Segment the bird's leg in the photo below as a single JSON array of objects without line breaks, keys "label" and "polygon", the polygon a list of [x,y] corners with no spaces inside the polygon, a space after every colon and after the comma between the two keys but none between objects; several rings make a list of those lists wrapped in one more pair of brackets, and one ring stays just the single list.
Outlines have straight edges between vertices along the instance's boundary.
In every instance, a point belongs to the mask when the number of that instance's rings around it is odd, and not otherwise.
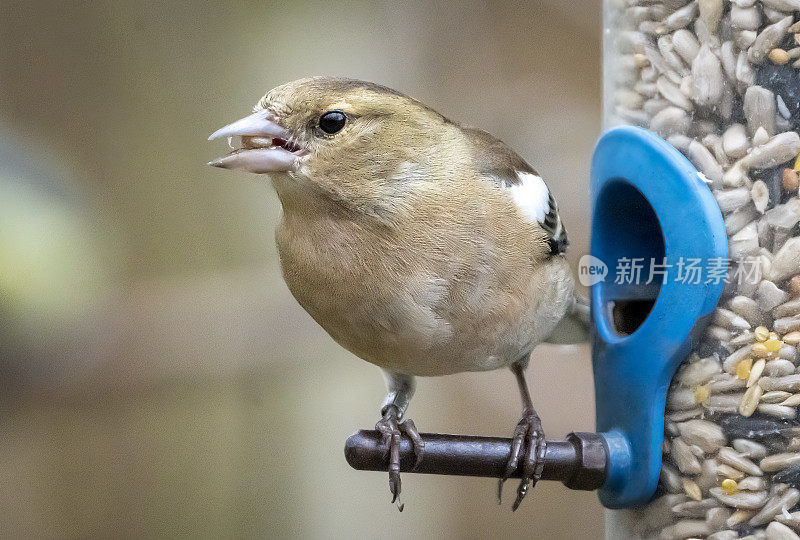
[{"label": "bird's leg", "polygon": [[511,368],[516,377],[523,403],[523,414],[514,431],[511,447],[511,453],[503,477],[499,480],[498,491],[498,501],[501,501],[503,483],[511,476],[518,467],[520,460],[523,460],[523,467],[522,478],[517,491],[517,497],[512,507],[514,511],[519,507],[529,488],[535,486],[540,478],[543,470],[546,447],[545,439],[540,418],[533,407],[531,397],[525,377],[523,363],[517,362],[512,364]]},{"label": "bird's leg", "polygon": [[386,449],[386,454],[389,459],[389,485],[393,503],[397,502],[399,511],[403,511],[403,505],[398,498],[401,491],[400,468],[400,447],[402,434],[406,434],[412,442],[416,459],[415,468],[422,460],[424,449],[424,443],[413,421],[409,419],[401,420],[414,392],[414,377],[384,371],[388,392],[381,409],[382,419],[374,426],[382,435],[382,443]]}]

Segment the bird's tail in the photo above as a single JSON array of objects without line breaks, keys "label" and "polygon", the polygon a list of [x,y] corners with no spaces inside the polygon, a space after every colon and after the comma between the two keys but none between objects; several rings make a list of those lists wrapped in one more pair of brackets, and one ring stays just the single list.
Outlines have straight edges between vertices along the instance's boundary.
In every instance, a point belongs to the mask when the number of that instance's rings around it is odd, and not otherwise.
[{"label": "bird's tail", "polygon": [[574,344],[588,341],[589,337],[590,319],[589,302],[588,298],[576,293],[574,299],[573,305],[571,309],[559,323],[554,330],[545,341],[554,344]]}]

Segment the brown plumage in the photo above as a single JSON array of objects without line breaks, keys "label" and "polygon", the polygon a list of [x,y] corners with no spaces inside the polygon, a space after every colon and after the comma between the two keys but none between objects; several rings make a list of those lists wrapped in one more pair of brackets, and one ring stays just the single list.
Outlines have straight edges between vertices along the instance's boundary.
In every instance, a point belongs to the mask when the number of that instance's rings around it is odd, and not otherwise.
[{"label": "brown plumage", "polygon": [[[562,254],[567,239],[551,194],[535,170],[502,142],[480,130],[462,127],[417,101],[391,89],[362,81],[319,77],[295,81],[276,88],[260,100],[252,116],[219,130],[212,137],[241,135],[244,148],[211,163],[216,166],[269,173],[285,213],[275,233],[285,280],[296,299],[339,344],[385,371],[389,391],[379,424],[389,445],[398,444],[401,429],[412,437],[422,458],[420,443],[410,419],[400,423],[413,391],[413,377],[512,367],[519,379],[526,412],[515,433],[520,447],[512,458],[508,476],[526,456],[526,470],[515,507],[519,504],[531,479],[536,480],[544,443],[540,424],[526,391],[523,373],[531,350],[548,336],[574,305],[572,275]],[[399,493],[399,477],[390,465],[390,484],[395,499]]]}]

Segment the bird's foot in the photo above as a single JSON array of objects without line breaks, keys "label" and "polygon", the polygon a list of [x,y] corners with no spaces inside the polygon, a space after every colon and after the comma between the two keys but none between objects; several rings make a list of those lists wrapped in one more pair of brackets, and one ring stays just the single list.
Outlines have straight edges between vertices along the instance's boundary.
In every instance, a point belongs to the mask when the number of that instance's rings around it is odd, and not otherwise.
[{"label": "bird's foot", "polygon": [[390,406],[385,409],[382,419],[378,421],[375,427],[382,435],[382,443],[385,447],[385,454],[389,459],[389,485],[392,496],[392,503],[397,503],[398,510],[402,512],[404,506],[400,501],[399,496],[401,491],[400,468],[400,449],[402,433],[407,435],[411,441],[416,459],[414,469],[422,461],[425,445],[413,421],[409,419],[400,422],[398,418],[398,411],[394,406]]},{"label": "bird's foot", "polygon": [[501,503],[503,483],[517,470],[521,459],[523,461],[522,477],[517,492],[517,496],[512,508],[513,512],[517,509],[528,492],[529,487],[534,487],[540,478],[543,470],[546,447],[545,439],[540,418],[533,408],[527,408],[523,413],[523,417],[518,423],[514,431],[511,446],[511,453],[504,473],[499,481],[498,490],[498,503]]}]

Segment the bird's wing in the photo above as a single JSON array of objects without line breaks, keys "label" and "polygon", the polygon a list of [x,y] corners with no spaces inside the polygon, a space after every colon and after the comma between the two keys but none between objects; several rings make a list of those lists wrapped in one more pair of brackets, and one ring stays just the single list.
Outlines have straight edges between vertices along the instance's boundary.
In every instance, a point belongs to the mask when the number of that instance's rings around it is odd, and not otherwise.
[{"label": "bird's wing", "polygon": [[499,189],[507,190],[524,215],[537,222],[548,235],[548,242],[552,254],[564,253],[568,244],[567,234],[558,212],[557,204],[548,187],[539,174],[515,152],[501,141],[484,131],[472,128],[463,128],[475,149],[475,166],[480,174],[491,179]]},{"label": "bird's wing", "polygon": [[553,344],[573,344],[587,342],[590,336],[589,332],[590,326],[589,303],[589,299],[575,292],[574,299],[574,303],[565,316],[551,333],[544,341]]}]

